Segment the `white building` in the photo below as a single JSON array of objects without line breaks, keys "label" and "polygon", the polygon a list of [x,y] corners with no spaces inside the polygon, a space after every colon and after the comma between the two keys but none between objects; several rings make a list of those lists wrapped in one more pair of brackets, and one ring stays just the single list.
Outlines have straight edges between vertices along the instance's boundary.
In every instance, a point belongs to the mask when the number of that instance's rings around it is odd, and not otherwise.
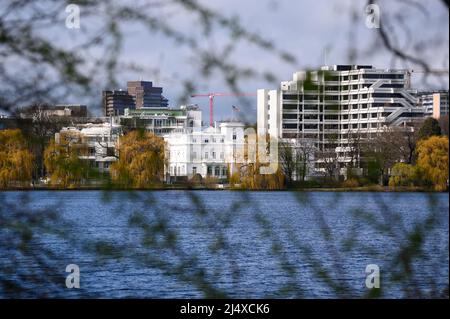
[{"label": "white building", "polygon": [[423,107],[426,116],[431,116],[436,119],[438,119],[444,115],[448,115],[449,109],[449,95],[448,91],[442,90],[441,91],[423,92],[419,93],[419,100],[418,102],[419,106]]},{"label": "white building", "polygon": [[200,174],[203,177],[209,176],[221,179],[227,178],[228,172],[232,173],[237,169],[236,165],[242,162],[244,142],[244,124],[236,122],[222,122],[219,126],[209,127],[203,130],[194,130],[188,133],[174,132],[163,137],[168,144],[169,156],[168,173],[173,179],[180,176],[184,177],[191,178],[196,174]]},{"label": "white building", "polygon": [[171,108],[158,108],[142,107],[138,109],[133,109],[125,108],[123,116],[120,116],[120,124],[133,128],[142,128],[157,135],[162,136],[172,132],[184,132],[188,133],[194,130],[200,130],[202,125],[202,117],[201,110],[196,106],[187,106],[183,105],[179,109]]},{"label": "white building", "polygon": [[111,164],[117,160],[118,153],[116,148],[116,144],[121,133],[121,126],[117,124],[111,123],[94,124],[90,123],[72,127],[63,128],[60,132],[55,134],[55,139],[56,143],[61,143],[61,135],[70,136],[74,138],[69,139],[70,143],[82,143],[87,145],[87,154],[79,157],[89,161],[91,166],[97,168],[101,172],[107,172]]},{"label": "white building", "polygon": [[[379,69],[366,65],[335,65],[322,67],[320,71],[294,73],[292,81],[281,82],[279,90],[258,90],[257,99],[257,125],[258,135],[268,134],[275,139],[282,139],[294,144],[303,141],[313,142],[317,154],[321,152],[336,152],[340,153],[337,170],[344,167],[350,160],[348,154],[353,136],[357,136],[363,140],[367,140],[388,125],[404,126],[419,118],[423,117],[423,108],[418,106],[414,91],[410,87],[410,72],[406,70]],[[314,172],[309,172],[310,176],[323,171],[323,164],[316,155]]]}]

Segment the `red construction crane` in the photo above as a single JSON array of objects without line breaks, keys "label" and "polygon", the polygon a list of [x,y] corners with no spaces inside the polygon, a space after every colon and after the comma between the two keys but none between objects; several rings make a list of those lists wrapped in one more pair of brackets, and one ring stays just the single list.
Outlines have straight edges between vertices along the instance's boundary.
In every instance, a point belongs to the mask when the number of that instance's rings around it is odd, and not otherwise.
[{"label": "red construction crane", "polygon": [[192,94],[191,97],[208,97],[209,99],[209,105],[210,111],[209,118],[210,126],[213,126],[213,113],[214,101],[214,97],[219,96],[254,96],[257,94],[255,93],[207,93],[205,94]]}]

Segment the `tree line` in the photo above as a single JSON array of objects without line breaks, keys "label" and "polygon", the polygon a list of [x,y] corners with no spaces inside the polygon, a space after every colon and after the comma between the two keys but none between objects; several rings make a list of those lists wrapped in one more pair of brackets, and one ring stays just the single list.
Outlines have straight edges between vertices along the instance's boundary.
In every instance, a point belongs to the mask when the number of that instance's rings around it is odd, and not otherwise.
[{"label": "tree line", "polygon": [[[347,162],[343,165],[339,160],[339,154],[333,150],[319,150],[311,143],[299,142],[296,146],[285,142],[279,142],[279,168],[274,174],[261,174],[259,169],[262,165],[258,160],[254,163],[239,164],[237,171],[232,172],[229,168],[227,181],[231,188],[246,189],[266,189],[271,190],[291,188],[332,187],[354,188],[361,186],[375,185],[388,186],[392,188],[411,187],[441,191],[448,188],[448,129],[432,117],[409,129],[389,127],[373,136],[368,142],[356,134],[349,137],[349,146],[346,154]],[[0,188],[29,187],[42,182],[54,187],[63,188],[75,188],[85,185],[93,185],[127,189],[132,188],[143,188],[162,187],[165,179],[164,172],[168,162],[167,146],[163,138],[141,129],[130,130],[120,138],[114,155],[117,159],[111,166],[108,173],[101,173],[86,158],[89,152],[85,137],[77,131],[60,131],[58,141],[52,135],[66,122],[55,123],[48,119],[40,121],[28,129],[8,129],[0,131]],[[197,186],[212,188],[220,181],[211,175],[203,179],[198,173],[182,185],[187,187]],[[320,162],[322,174],[307,178],[313,168],[315,162]]]}]

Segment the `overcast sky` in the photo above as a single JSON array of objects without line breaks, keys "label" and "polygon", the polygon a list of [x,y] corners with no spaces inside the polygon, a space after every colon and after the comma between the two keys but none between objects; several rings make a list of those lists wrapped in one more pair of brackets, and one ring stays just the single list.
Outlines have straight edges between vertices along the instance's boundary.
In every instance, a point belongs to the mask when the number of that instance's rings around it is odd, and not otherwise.
[{"label": "overcast sky", "polygon": [[[210,0],[201,2],[227,16],[238,16],[243,26],[271,41],[278,47],[294,55],[297,60],[296,65],[285,64],[277,57],[251,45],[239,45],[237,50],[233,53],[233,61],[248,68],[268,70],[274,74],[278,82],[291,79],[293,71],[309,68],[316,68],[325,63],[324,50],[328,52],[326,59],[327,64],[345,64],[353,62],[360,64],[370,64],[380,68],[399,67],[414,68],[400,63],[377,42],[377,30],[365,27],[366,16],[364,12],[366,1],[350,0],[333,1],[329,0]],[[117,77],[122,84],[122,88],[126,88],[126,81],[140,79],[153,81],[155,85],[163,86],[165,95],[170,101],[171,106],[177,107],[182,89],[181,80],[188,78],[196,83],[199,93],[214,92],[225,92],[229,90],[220,76],[204,79],[196,67],[195,58],[189,50],[174,43],[163,35],[150,33],[137,25],[129,25],[124,29],[125,37],[120,61],[140,64],[152,69],[159,68],[159,73],[124,72]],[[391,26],[399,30],[396,37],[404,51],[421,54],[435,69],[448,69],[449,52],[448,9],[443,6],[439,0],[417,1],[418,5],[405,6],[405,0],[396,4],[392,1],[380,1],[381,19],[383,24],[383,17],[389,17]],[[199,33],[198,21],[182,13],[173,12],[169,21],[187,33]],[[232,104],[240,104],[236,99],[219,97],[215,100],[216,120],[230,117]],[[242,82],[239,87],[242,92],[254,92],[259,88],[277,88],[276,84],[259,79]],[[228,39],[228,33],[219,31],[214,33],[210,40],[205,41],[205,46],[220,48]],[[427,86],[434,88],[448,88],[448,80],[446,76],[440,81],[432,80]],[[192,99],[191,103],[196,103],[207,110],[208,99]],[[349,61],[349,48],[357,49],[353,61]],[[425,85],[415,78],[414,84],[418,89]],[[433,39],[433,49],[429,51],[430,39]],[[251,105],[256,106],[256,99],[250,99]],[[203,115],[205,121],[208,117],[208,110]],[[435,40],[437,33],[440,39]],[[82,27],[89,28],[89,24]]]}]

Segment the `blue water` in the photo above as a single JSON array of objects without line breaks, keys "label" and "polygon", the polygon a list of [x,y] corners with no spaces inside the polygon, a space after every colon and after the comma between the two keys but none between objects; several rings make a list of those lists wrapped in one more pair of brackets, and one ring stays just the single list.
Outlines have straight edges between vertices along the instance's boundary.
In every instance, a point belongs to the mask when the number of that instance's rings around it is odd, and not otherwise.
[{"label": "blue water", "polygon": [[[201,191],[112,192],[88,191],[34,192],[0,192],[1,211],[0,230],[0,282],[7,280],[24,287],[21,291],[0,288],[0,297],[72,297],[197,298],[212,296],[211,291],[235,298],[308,298],[365,297],[369,291],[365,284],[365,268],[370,263],[380,267],[382,297],[422,297],[449,287],[448,248],[449,232],[448,218],[449,194],[402,193],[264,192]],[[33,227],[33,235],[25,250],[7,220],[24,219],[28,226]],[[65,288],[65,266],[76,263],[80,269],[80,289]],[[399,253],[408,244],[408,239],[417,238],[419,250],[411,250],[399,260],[407,260],[408,255],[414,255],[410,272],[397,262]],[[54,212],[56,220],[44,229],[37,228],[37,220],[49,212]],[[331,283],[341,283],[342,289],[336,290],[323,278],[323,274],[332,277]],[[415,229],[419,229],[423,237],[408,236]],[[425,219],[430,216],[435,218],[428,228]],[[400,277],[412,273],[409,278]]]}]

